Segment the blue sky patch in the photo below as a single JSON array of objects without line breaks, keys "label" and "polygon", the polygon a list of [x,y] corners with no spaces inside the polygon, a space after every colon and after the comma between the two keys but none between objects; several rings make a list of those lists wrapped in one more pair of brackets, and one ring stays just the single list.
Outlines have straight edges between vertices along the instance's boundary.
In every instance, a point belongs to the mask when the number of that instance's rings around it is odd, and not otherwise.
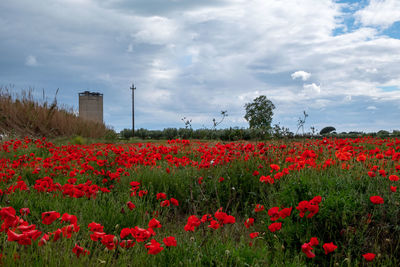
[{"label": "blue sky patch", "polygon": [[385,86],[381,87],[378,87],[381,89],[386,92],[391,92],[400,90],[400,88],[397,86]]}]

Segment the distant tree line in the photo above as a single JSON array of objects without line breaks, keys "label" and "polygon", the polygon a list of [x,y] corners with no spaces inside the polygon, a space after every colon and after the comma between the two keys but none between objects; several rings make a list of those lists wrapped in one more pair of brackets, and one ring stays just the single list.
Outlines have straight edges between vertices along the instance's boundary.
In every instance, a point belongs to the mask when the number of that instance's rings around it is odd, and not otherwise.
[{"label": "distant tree line", "polygon": [[[245,115],[244,117],[249,124],[249,128],[232,127],[224,129],[216,129],[228,115],[226,110],[221,112],[221,120],[213,119],[213,129],[204,128],[193,130],[191,124],[192,120],[185,117],[181,118],[186,128],[166,128],[162,130],[149,130],[142,128],[135,130],[135,137],[142,139],[150,139],[154,140],[165,139],[189,139],[212,140],[232,141],[241,140],[262,140],[274,138],[320,138],[330,136],[341,138],[353,138],[365,136],[389,137],[391,136],[400,137],[400,131],[394,131],[390,134],[388,131],[382,130],[375,133],[351,132],[343,132],[338,134],[333,126],[324,127],[318,134],[314,126],[310,127],[311,132],[304,132],[304,126],[308,114],[303,110],[303,116],[299,118],[296,133],[291,132],[289,129],[277,124],[271,126],[272,119],[275,106],[266,96],[262,95],[250,102],[244,105],[245,109]],[[118,136],[122,139],[127,139],[131,138],[133,134],[131,129],[123,129]],[[301,133],[298,132],[301,128]]]},{"label": "distant tree line", "polygon": [[[164,140],[177,139],[189,139],[212,140],[230,141],[243,140],[258,140],[273,139],[314,138],[332,137],[343,138],[354,138],[368,136],[379,137],[383,138],[390,137],[400,137],[400,130],[395,130],[392,132],[381,130],[377,132],[368,133],[355,131],[336,133],[337,132],[332,132],[324,134],[313,133],[295,134],[287,128],[276,125],[270,130],[266,131],[263,129],[231,127],[232,128],[218,129],[208,129],[204,128],[200,129],[180,128],[166,128],[162,130],[150,130],[142,128],[135,130],[135,137],[142,139],[155,140],[166,139]],[[119,134],[119,138],[124,139],[128,139],[132,138],[132,129],[124,129]]]}]

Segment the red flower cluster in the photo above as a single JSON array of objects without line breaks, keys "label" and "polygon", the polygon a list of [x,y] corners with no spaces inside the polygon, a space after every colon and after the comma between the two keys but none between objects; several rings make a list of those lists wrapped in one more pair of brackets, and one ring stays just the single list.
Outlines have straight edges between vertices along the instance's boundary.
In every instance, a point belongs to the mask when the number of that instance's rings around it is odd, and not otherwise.
[{"label": "red flower cluster", "polygon": [[236,218],[224,212],[222,212],[222,208],[221,206],[214,214],[215,220],[211,214],[206,214],[202,216],[201,220],[194,215],[190,216],[188,219],[187,223],[184,228],[185,231],[194,231],[196,226],[197,228],[202,223],[210,222],[209,223],[208,228],[217,229],[221,227],[226,224],[232,224],[236,222]]},{"label": "red flower cluster", "polygon": [[307,218],[311,218],[316,214],[318,213],[319,209],[319,203],[320,203],[322,199],[321,196],[317,196],[312,199],[313,200],[307,201],[301,201],[296,208],[300,213],[299,215],[302,219],[306,213],[309,212],[309,213],[307,216]]},{"label": "red flower cluster", "polygon": [[312,237],[308,243],[304,243],[301,247],[303,253],[304,252],[308,258],[312,258],[316,256],[315,255],[311,250],[313,250],[313,246],[315,246],[319,244],[319,242],[317,238],[316,237]]},{"label": "red flower cluster", "polygon": [[283,208],[280,212],[279,209],[281,208],[277,207],[274,207],[268,210],[268,214],[270,217],[271,221],[275,221],[279,219],[280,218],[284,219],[285,218],[291,215],[292,207],[288,208]]}]

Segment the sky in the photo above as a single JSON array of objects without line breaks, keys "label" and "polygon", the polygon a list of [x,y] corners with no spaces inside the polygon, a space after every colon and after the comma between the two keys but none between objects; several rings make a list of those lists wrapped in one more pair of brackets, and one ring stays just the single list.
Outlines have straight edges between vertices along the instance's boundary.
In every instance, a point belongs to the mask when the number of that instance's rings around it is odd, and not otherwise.
[{"label": "sky", "polygon": [[298,120],[305,110],[308,115],[304,127],[306,132],[315,127],[318,131],[327,126],[334,126],[338,132],[359,131],[399,130],[400,104],[400,0],[161,0],[8,0],[0,2],[0,86],[15,93],[31,89],[39,99],[43,91],[51,101],[57,93],[58,104],[78,110],[78,93],[85,91],[104,93],[104,122],[117,131],[132,127],[131,84],[135,84],[135,128],[160,129],[171,127],[185,128],[182,118],[192,119],[192,128],[212,128],[214,118],[219,121],[221,111],[226,110],[228,115],[217,128],[248,127],[243,106],[262,94],[275,104],[272,124],[278,124],[296,133]]}]

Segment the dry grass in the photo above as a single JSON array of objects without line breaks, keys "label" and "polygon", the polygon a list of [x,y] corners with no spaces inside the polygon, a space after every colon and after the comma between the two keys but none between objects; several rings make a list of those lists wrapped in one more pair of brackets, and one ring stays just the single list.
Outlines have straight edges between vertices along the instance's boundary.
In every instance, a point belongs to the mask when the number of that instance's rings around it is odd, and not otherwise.
[{"label": "dry grass", "polygon": [[62,107],[58,106],[56,98],[50,103],[46,100],[43,93],[43,100],[39,101],[33,98],[32,90],[24,91],[19,94],[13,94],[6,88],[0,88],[0,133],[16,136],[48,137],[69,136],[79,135],[84,137],[97,138],[104,137],[110,130],[103,123],[99,123],[82,119],[75,114],[72,108]]}]

